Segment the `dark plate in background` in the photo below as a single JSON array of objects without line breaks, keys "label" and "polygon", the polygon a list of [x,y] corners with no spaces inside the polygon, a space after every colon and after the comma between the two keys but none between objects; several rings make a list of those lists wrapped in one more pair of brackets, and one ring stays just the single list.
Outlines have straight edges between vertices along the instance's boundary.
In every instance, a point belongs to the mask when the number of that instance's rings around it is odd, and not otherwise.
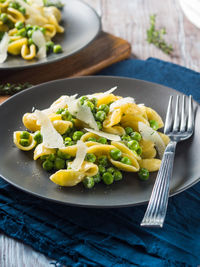
[{"label": "dark plate in background", "polygon": [[32,67],[60,60],[69,56],[79,51],[89,44],[98,34],[101,28],[101,23],[100,18],[95,11],[95,10],[83,2],[78,0],[67,0],[62,3],[66,2],[62,11],[62,20],[60,24],[65,28],[65,32],[61,34],[58,33],[52,40],[57,44],[61,44],[64,52],[57,54],[51,54],[47,56],[47,58],[43,59],[28,61],[25,60],[19,56],[15,56],[9,55],[7,59],[4,63],[0,64],[0,69],[11,69]]},{"label": "dark plate in background", "polygon": [[[1,127],[0,136],[1,143],[0,150],[0,174],[5,180],[23,190],[37,196],[67,204],[88,207],[115,207],[130,206],[147,202],[150,196],[155,179],[157,173],[151,173],[148,181],[144,182],[139,180],[136,173],[126,173],[121,181],[117,182],[110,186],[107,186],[102,183],[97,185],[91,190],[84,189],[82,183],[72,188],[61,188],[49,180],[49,174],[43,170],[39,162],[33,161],[33,152],[24,152],[15,147],[12,138],[13,132],[17,130],[23,130],[22,117],[24,113],[32,111],[32,107],[39,109],[43,109],[49,107],[52,102],[63,94],[71,95],[77,93],[81,95],[105,91],[117,85],[118,87],[114,94],[125,96],[130,96],[134,97],[137,103],[142,103],[153,108],[165,119],[165,115],[170,95],[183,95],[174,90],[160,85],[139,80],[116,77],[93,76],[95,77],[85,77],[61,80],[39,85],[18,94],[12,97],[0,106],[0,123]],[[186,189],[199,181],[200,173],[199,154],[200,156],[200,126],[197,121],[200,121],[200,110],[199,105],[195,104],[196,108],[196,116],[195,131],[193,137],[188,140],[178,144],[175,160],[170,195],[173,195]]]}]

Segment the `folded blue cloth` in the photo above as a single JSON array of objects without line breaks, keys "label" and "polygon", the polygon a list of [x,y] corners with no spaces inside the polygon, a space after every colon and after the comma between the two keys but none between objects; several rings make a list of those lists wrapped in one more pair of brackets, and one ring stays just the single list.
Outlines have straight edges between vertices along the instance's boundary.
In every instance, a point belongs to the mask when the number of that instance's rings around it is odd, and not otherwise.
[{"label": "folded blue cloth", "polygon": [[[53,259],[67,266],[107,266],[105,267],[116,266],[124,267],[133,266],[160,266],[195,266],[200,265],[200,185],[199,183],[184,192],[169,199],[169,206],[165,223],[163,229],[155,229],[141,228],[139,225],[147,206],[139,206],[130,208],[112,209],[89,209],[70,207],[49,202],[42,200],[18,190],[1,179],[0,180],[0,229],[10,236],[18,239],[29,245]],[[150,58],[146,61],[138,60],[127,60],[116,64],[106,69],[98,74],[105,75],[113,75],[131,77],[156,82],[176,89],[188,94],[192,94],[197,101],[200,101],[200,74],[185,68],[173,64]]]}]

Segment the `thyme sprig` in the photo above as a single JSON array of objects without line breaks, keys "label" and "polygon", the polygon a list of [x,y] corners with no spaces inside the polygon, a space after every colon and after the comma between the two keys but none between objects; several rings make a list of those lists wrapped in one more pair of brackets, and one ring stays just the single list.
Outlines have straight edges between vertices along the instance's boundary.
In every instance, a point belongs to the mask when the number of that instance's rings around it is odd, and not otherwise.
[{"label": "thyme sprig", "polygon": [[167,54],[171,54],[173,50],[173,48],[171,44],[169,46],[163,38],[165,34],[166,36],[166,29],[164,28],[159,29],[161,30],[156,29],[156,25],[155,27],[156,21],[156,16],[155,14],[150,16],[150,27],[147,31],[147,39],[148,43],[154,44],[154,45],[160,49],[165,53]]},{"label": "thyme sprig", "polygon": [[30,83],[25,83],[15,84],[7,83],[5,84],[0,84],[0,95],[12,95],[17,93],[32,86]]}]

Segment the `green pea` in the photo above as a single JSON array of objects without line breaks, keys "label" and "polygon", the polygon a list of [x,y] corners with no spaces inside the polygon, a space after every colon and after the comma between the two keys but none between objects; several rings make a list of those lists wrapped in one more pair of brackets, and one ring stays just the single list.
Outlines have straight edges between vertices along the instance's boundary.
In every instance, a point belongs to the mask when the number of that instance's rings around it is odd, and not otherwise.
[{"label": "green pea", "polygon": [[[49,40],[46,44],[46,49],[48,54],[49,53],[53,52],[54,42],[50,41]],[[63,108],[63,110],[64,110],[64,109]],[[59,114],[60,114],[60,113],[59,112]]]},{"label": "green pea", "polygon": [[20,21],[19,21],[15,23],[15,28],[19,30],[23,28],[24,28],[24,23]]},{"label": "green pea", "polygon": [[87,101],[88,97],[84,96],[80,98],[79,101],[81,105],[83,105],[86,99]]},{"label": "green pea", "polygon": [[103,137],[102,137],[98,139],[98,143],[105,144],[107,144],[107,139]]},{"label": "green pea", "polygon": [[63,112],[62,110],[61,117],[62,115],[62,120],[65,120],[70,121],[72,119],[72,115],[70,113],[67,108],[66,109],[65,108]]},{"label": "green pea", "polygon": [[98,156],[98,160],[99,164],[105,167],[108,165],[108,161],[107,156],[103,155],[99,157]]},{"label": "green pea", "polygon": [[62,52],[62,48],[61,45],[54,45],[53,49],[53,53],[57,53],[55,54],[60,53]]},{"label": "green pea", "polygon": [[101,177],[100,173],[98,173],[95,175],[91,177],[93,178],[95,183],[99,183],[101,181]]},{"label": "green pea", "polygon": [[91,153],[87,153],[85,159],[87,161],[91,162],[95,162],[96,160],[96,156],[95,155]]},{"label": "green pea", "polygon": [[19,35],[23,37],[26,37],[26,33],[27,35],[26,30],[27,29],[23,28],[19,30],[18,31],[17,35]]},{"label": "green pea", "polygon": [[26,13],[26,9],[23,7],[19,7],[18,11],[19,10],[24,16]]},{"label": "green pea", "polygon": [[39,26],[35,25],[34,27],[33,25],[33,31],[35,31],[39,30]]},{"label": "green pea", "polygon": [[42,143],[43,139],[42,135],[41,135],[40,131],[36,131],[38,132],[35,132],[34,137],[34,139],[37,143],[38,144]]},{"label": "green pea", "polygon": [[89,137],[87,141],[97,142],[96,138],[92,137],[90,137],[90,139]]},{"label": "green pea", "polygon": [[137,150],[139,148],[139,144],[136,140],[132,140],[127,143],[128,148],[130,148],[132,150]]},{"label": "green pea", "polygon": [[94,188],[95,183],[93,178],[92,177],[88,177],[88,176],[84,178],[83,183],[86,188],[91,189],[93,186]]},{"label": "green pea", "polygon": [[108,185],[112,184],[114,180],[114,179],[113,175],[109,172],[105,172],[102,176],[103,182]]},{"label": "green pea", "polygon": [[49,155],[43,155],[39,158],[43,161],[47,159]]},{"label": "green pea", "polygon": [[117,181],[121,180],[123,177],[122,178],[122,173],[118,170],[116,170],[113,174],[114,180]]},{"label": "green pea", "polygon": [[129,135],[133,132],[133,129],[130,127],[126,127],[125,130],[126,134]]},{"label": "green pea", "polygon": [[20,139],[19,143],[21,143],[19,144],[25,147],[29,146],[30,142],[29,144],[29,140],[25,139]]},{"label": "green pea", "polygon": [[30,38],[28,40],[28,45],[30,45],[34,44],[33,40],[34,39]]},{"label": "green pea", "polygon": [[106,170],[104,166],[100,165],[98,167],[100,174],[102,174],[106,172]]},{"label": "green pea", "polygon": [[28,23],[25,27],[27,31],[34,28],[33,27],[33,26],[29,24]]},{"label": "green pea", "polygon": [[46,29],[42,27],[40,27],[39,29],[44,35],[46,33]]},{"label": "green pea", "polygon": [[74,144],[71,138],[70,137],[66,137],[64,142],[65,146],[72,146]]},{"label": "green pea", "polygon": [[122,138],[123,141],[131,141],[131,137],[128,135],[123,135]]},{"label": "green pea", "polygon": [[132,132],[130,136],[132,137],[130,138],[139,142],[141,140],[141,136],[140,133],[136,132]]},{"label": "green pea", "polygon": [[97,106],[97,102],[98,102],[97,98],[92,98],[90,101],[96,106]]},{"label": "green pea", "polygon": [[109,167],[107,170],[107,172],[110,172],[112,174],[117,170],[113,167]]},{"label": "green pea", "polygon": [[59,108],[56,113],[57,114],[62,114],[63,111],[64,113],[64,109],[63,108]]},{"label": "green pea", "polygon": [[143,180],[148,180],[149,176],[149,171],[145,168],[141,168],[138,173],[140,179]]},{"label": "green pea", "polygon": [[7,23],[8,19],[8,17],[6,13],[2,13],[1,15],[0,13],[0,19],[3,23]]},{"label": "green pea", "polygon": [[54,168],[57,170],[64,169],[65,165],[65,160],[58,157],[57,156],[54,162]]},{"label": "green pea", "polygon": [[105,104],[103,104],[99,106],[98,109],[100,111],[104,111],[107,115],[109,112],[109,106]]},{"label": "green pea", "polygon": [[31,29],[27,31],[27,35],[30,39],[31,38],[34,31]]},{"label": "green pea", "polygon": [[98,128],[100,131],[102,128],[102,123],[98,121],[96,121]]},{"label": "green pea", "polygon": [[57,153],[58,157],[62,159],[66,159],[65,160],[72,158],[70,157],[72,156],[67,153],[61,152],[63,151],[58,150]]},{"label": "green pea", "polygon": [[28,139],[28,141],[30,137],[30,133],[26,131],[24,131],[20,134],[20,138],[23,139]]},{"label": "green pea", "polygon": [[159,126],[157,121],[153,120],[150,120],[149,123],[150,123],[150,127],[156,131],[157,129],[158,131]]},{"label": "green pea", "polygon": [[127,157],[122,157],[121,162],[124,164],[128,165],[132,165],[132,164],[131,160]]},{"label": "green pea", "polygon": [[46,160],[45,160],[42,165],[43,169],[47,171],[48,171],[52,170],[54,165],[52,161]]},{"label": "green pea", "polygon": [[10,2],[9,5],[9,7],[16,9],[19,9],[20,5],[16,2]]},{"label": "green pea", "polygon": [[136,151],[136,153],[140,156],[142,153],[142,149],[139,145],[139,147]]},{"label": "green pea", "polygon": [[91,101],[87,100],[84,101],[84,106],[88,106],[91,110],[94,110],[95,106],[94,105]]},{"label": "green pea", "polygon": [[80,139],[84,133],[81,131],[75,131],[72,137],[73,140],[75,141],[80,140]]},{"label": "green pea", "polygon": [[48,161],[54,161],[56,157],[55,154],[51,153],[53,154],[49,154],[47,158]]},{"label": "green pea", "polygon": [[110,155],[112,159],[116,160],[120,160],[122,156],[122,152],[118,149],[113,149],[110,151]]},{"label": "green pea", "polygon": [[106,113],[103,111],[98,111],[95,115],[96,119],[101,122],[103,122],[104,121],[106,117]]}]

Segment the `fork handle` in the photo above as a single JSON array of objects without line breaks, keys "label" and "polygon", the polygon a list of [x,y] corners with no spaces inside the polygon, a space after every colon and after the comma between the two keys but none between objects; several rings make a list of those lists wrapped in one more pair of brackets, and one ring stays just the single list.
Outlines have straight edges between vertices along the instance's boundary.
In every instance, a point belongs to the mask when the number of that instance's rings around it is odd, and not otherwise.
[{"label": "fork handle", "polygon": [[148,206],[143,219],[141,223],[141,226],[157,227],[162,227],[163,225],[166,214],[169,194],[169,190],[170,180],[172,175],[174,158],[177,141],[170,141],[165,150],[162,161],[152,192],[149,202]]}]

